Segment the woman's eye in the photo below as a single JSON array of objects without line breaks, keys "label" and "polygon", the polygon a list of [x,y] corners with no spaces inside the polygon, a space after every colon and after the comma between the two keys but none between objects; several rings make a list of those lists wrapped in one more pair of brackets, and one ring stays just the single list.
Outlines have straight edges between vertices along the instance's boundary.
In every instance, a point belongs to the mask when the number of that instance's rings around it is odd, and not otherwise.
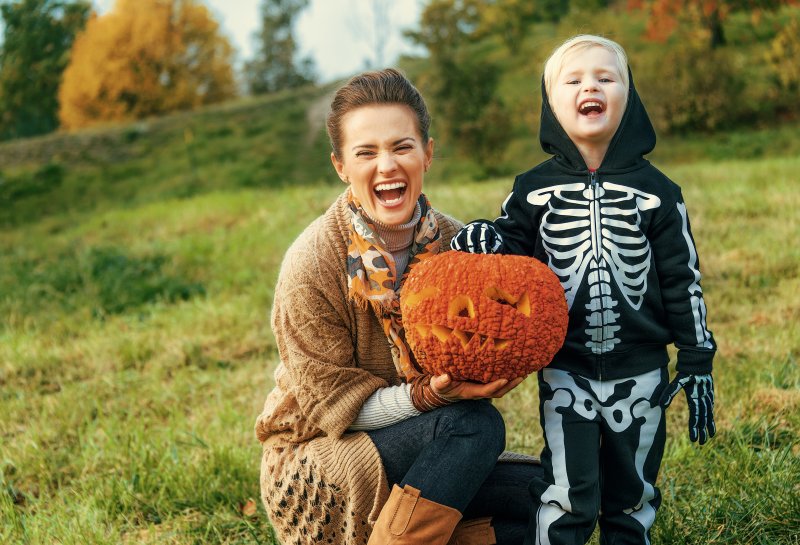
[{"label": "woman's eye", "polygon": [[361,150],[363,151],[358,151],[355,155],[360,158],[368,157],[374,155],[374,152],[367,150]]},{"label": "woman's eye", "polygon": [[396,151],[407,151],[412,149],[412,146],[410,145],[403,145],[396,148]]}]

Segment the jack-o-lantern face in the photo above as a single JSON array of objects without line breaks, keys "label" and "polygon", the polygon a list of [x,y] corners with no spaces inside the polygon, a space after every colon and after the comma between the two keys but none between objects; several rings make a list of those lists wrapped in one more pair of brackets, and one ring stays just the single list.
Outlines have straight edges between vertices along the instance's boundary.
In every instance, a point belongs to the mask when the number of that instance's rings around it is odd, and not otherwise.
[{"label": "jack-o-lantern face", "polygon": [[449,251],[424,261],[411,270],[402,290],[401,309],[407,339],[416,359],[427,373],[437,374],[448,373],[453,379],[488,382],[501,378],[511,379],[525,376],[547,365],[564,342],[568,319],[564,291],[555,274],[545,265],[536,259],[523,256],[466,253]]}]

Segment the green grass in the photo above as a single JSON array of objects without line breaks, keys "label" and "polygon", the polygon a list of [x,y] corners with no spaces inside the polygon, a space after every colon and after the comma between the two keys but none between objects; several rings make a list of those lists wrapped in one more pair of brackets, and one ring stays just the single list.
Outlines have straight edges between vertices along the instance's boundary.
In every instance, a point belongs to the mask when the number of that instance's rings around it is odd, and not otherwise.
[{"label": "green grass", "polygon": [[[276,275],[284,249],[310,220],[323,211],[343,187],[339,184],[309,183],[292,187],[211,189],[192,196],[109,200],[101,210],[56,213],[0,231],[0,491],[0,543],[275,543],[262,507],[251,516],[247,502],[258,501],[259,446],[253,434],[253,422],[271,385],[276,354],[267,319]],[[702,261],[709,320],[720,347],[716,363],[718,436],[701,449],[687,440],[685,406],[677,402],[669,412],[669,438],[660,480],[665,499],[654,529],[654,543],[791,544],[800,532],[800,370],[797,363],[800,340],[800,250],[797,246],[800,196],[796,190],[797,157],[660,164],[684,188]],[[437,206],[461,219],[494,215],[510,187],[510,178],[479,183],[430,182],[426,191]],[[507,420],[509,448],[536,454],[542,446],[534,381],[529,380],[498,403]]]}]

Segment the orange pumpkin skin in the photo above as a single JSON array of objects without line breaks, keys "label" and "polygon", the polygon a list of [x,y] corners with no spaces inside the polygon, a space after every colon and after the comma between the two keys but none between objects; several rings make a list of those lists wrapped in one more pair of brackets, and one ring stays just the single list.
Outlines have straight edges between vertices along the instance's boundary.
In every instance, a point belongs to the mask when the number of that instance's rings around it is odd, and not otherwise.
[{"label": "orange pumpkin skin", "polygon": [[567,306],[564,291],[555,274],[537,259],[524,256],[491,254],[476,254],[448,251],[424,261],[412,269],[401,291],[401,308],[406,338],[418,363],[426,372],[436,375],[447,373],[455,380],[468,380],[486,383],[502,378],[510,380],[537,371],[548,364],[564,342],[568,323]]}]

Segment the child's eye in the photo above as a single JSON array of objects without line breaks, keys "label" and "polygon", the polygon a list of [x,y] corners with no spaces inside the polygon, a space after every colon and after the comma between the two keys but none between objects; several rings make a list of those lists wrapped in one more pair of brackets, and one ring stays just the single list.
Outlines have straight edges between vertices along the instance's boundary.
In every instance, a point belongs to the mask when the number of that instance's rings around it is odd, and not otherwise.
[{"label": "child's eye", "polygon": [[566,82],[569,85],[573,85],[580,84],[580,80],[570,80]]},{"label": "child's eye", "polygon": [[605,83],[609,83],[613,82],[613,80],[609,78],[600,78],[600,82]]}]

